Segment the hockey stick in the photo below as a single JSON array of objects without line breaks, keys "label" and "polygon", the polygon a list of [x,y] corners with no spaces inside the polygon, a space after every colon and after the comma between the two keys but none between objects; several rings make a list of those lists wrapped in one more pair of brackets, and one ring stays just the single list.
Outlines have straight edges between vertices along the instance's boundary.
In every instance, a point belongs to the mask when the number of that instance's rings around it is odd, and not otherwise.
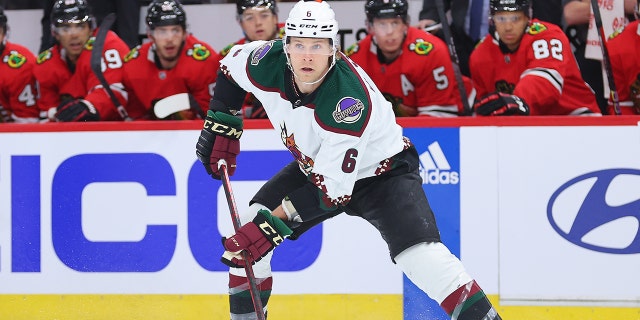
[{"label": "hockey stick", "polygon": [[436,5],[438,13],[440,19],[445,40],[447,44],[451,59],[455,77],[460,96],[461,97],[464,110],[464,115],[470,116],[473,112],[469,103],[459,66],[459,60],[457,55],[453,38],[451,32],[449,23],[445,13],[444,5],[443,0],[436,0]]},{"label": "hockey stick", "polygon": [[614,81],[613,73],[610,62],[608,50],[605,43],[606,39],[603,27],[602,20],[598,4],[598,0],[591,0],[591,5],[593,10],[595,23],[598,30],[598,34],[600,42],[600,46],[602,53],[603,59],[603,63],[608,81],[615,114],[620,115],[621,113],[618,94]]},{"label": "hockey stick", "polygon": [[[241,226],[240,216],[239,216],[231,186],[228,173],[226,160],[222,159],[218,163],[221,175],[221,179],[226,196],[234,228],[237,231]],[[263,310],[262,302],[260,296],[257,286],[255,277],[252,266],[250,262],[248,254],[245,250],[241,252],[242,257],[246,263],[244,268],[246,273],[251,297],[256,314],[259,320],[266,320]]]},{"label": "hockey stick", "polygon": [[157,118],[162,119],[174,113],[190,109],[190,105],[188,93],[179,93],[164,98],[159,100],[154,104],[153,109],[154,113]]},{"label": "hockey stick", "polygon": [[121,104],[110,87],[103,74],[101,65],[102,63],[102,57],[106,36],[109,30],[114,22],[116,17],[115,13],[110,13],[105,17],[100,25],[94,41],[90,59],[90,65],[93,72],[107,93],[122,119],[126,121],[130,121],[132,120],[128,115],[127,111]]}]

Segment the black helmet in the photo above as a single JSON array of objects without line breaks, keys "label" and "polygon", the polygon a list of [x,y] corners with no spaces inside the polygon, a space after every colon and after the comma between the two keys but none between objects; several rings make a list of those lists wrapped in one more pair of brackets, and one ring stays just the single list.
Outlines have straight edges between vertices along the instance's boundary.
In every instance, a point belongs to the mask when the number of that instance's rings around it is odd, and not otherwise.
[{"label": "black helmet", "polygon": [[149,28],[152,29],[159,26],[174,25],[180,25],[186,29],[186,14],[182,6],[178,0],[154,0],[148,7],[146,18],[146,22]]},{"label": "black helmet", "polygon": [[403,19],[403,21],[408,22],[408,0],[369,0],[365,2],[365,11],[368,21],[372,22],[374,18],[390,18],[399,17]]},{"label": "black helmet", "polygon": [[7,17],[4,13],[3,7],[0,6],[0,27],[4,29],[4,30],[6,34],[6,29],[7,21],[8,21]]},{"label": "black helmet", "polygon": [[523,11],[527,16],[531,17],[531,5],[530,7],[531,1],[529,0],[491,0],[489,5],[490,9],[490,13],[492,16],[497,12],[507,11],[508,12]]},{"label": "black helmet", "polygon": [[58,26],[64,23],[72,23],[93,22],[94,18],[91,12],[91,9],[86,0],[57,0],[54,4],[51,13],[50,20],[53,26]]},{"label": "black helmet", "polygon": [[275,0],[236,0],[237,14],[241,16],[246,9],[254,7],[264,7],[271,10],[275,14],[277,14],[277,5]]}]

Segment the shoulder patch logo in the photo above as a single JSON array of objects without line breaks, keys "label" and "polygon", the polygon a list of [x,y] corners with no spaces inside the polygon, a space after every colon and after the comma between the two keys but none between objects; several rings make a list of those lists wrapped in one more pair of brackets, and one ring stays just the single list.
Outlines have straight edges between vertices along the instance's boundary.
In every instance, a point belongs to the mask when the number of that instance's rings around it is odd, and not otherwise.
[{"label": "shoulder patch logo", "polygon": [[194,44],[193,48],[191,48],[186,52],[188,56],[192,56],[195,60],[200,61],[206,60],[211,54],[211,53],[207,47],[201,44]]},{"label": "shoulder patch logo", "polygon": [[253,51],[251,58],[251,65],[258,65],[258,64],[262,58],[263,59],[273,46],[274,40],[273,40],[264,44],[258,48]]},{"label": "shoulder patch logo", "polygon": [[85,44],[85,49],[90,50],[94,49],[93,48],[94,43],[95,41],[95,37],[91,36],[93,37],[90,37],[88,41]]},{"label": "shoulder patch logo", "polygon": [[621,34],[624,29],[624,26],[622,26],[620,27],[615,29],[609,36],[607,40],[610,40],[616,37]]},{"label": "shoulder patch logo", "polygon": [[10,51],[8,55],[7,55],[3,58],[3,62],[7,64],[10,68],[12,68],[16,69],[21,67],[26,61],[26,57],[18,52],[14,50],[13,50],[11,51]]},{"label": "shoulder patch logo", "polygon": [[529,33],[531,35],[536,35],[547,30],[547,27],[543,24],[539,22],[533,22],[528,28],[527,33]]},{"label": "shoulder patch logo", "polygon": [[233,44],[230,44],[225,47],[220,51],[220,55],[224,57],[225,56],[228,54],[233,46],[237,44],[235,43],[231,43]]},{"label": "shoulder patch logo", "polygon": [[362,117],[364,108],[364,104],[358,99],[350,97],[345,97],[339,101],[334,112],[333,111],[332,115],[335,121],[339,123],[341,122],[346,123],[355,123]]},{"label": "shoulder patch logo", "polygon": [[408,46],[409,50],[414,52],[419,55],[428,55],[433,49],[433,44],[422,39],[417,39],[412,43]]},{"label": "shoulder patch logo", "polygon": [[37,64],[41,64],[50,59],[52,55],[51,49],[47,49],[39,54],[37,58]]},{"label": "shoulder patch logo", "polygon": [[350,56],[355,53],[359,51],[359,46],[357,43],[352,45],[345,50],[345,54],[348,56]]},{"label": "shoulder patch logo", "polygon": [[139,45],[135,47],[125,55],[124,60],[125,63],[134,59],[136,59],[139,55],[139,49],[142,47]]}]

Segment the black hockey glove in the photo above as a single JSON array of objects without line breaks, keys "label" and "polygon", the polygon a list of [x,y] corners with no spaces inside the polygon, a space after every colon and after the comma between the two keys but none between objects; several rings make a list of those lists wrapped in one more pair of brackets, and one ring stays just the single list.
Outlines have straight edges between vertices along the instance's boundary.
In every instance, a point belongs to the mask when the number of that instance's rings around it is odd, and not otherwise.
[{"label": "black hockey glove", "polygon": [[99,121],[100,119],[98,113],[93,104],[88,101],[81,99],[76,99],[67,101],[60,104],[57,108],[55,116],[56,121],[61,122],[91,121]]},{"label": "black hockey glove", "polygon": [[205,119],[203,128],[196,145],[196,154],[198,158],[203,164],[208,174],[212,175],[213,179],[222,179],[218,167],[218,161],[224,159],[227,164],[228,173],[230,176],[234,174],[236,167],[236,158],[240,151],[239,140],[243,131],[242,119],[233,115],[219,111],[209,110]]},{"label": "black hockey glove", "polygon": [[0,123],[4,123],[13,122],[13,119],[10,112],[5,109],[1,104],[0,106]]},{"label": "black hockey glove", "polygon": [[517,96],[499,92],[493,92],[481,97],[474,105],[474,109],[477,114],[483,116],[497,116],[520,115],[529,115],[530,113],[529,107],[524,100]]}]

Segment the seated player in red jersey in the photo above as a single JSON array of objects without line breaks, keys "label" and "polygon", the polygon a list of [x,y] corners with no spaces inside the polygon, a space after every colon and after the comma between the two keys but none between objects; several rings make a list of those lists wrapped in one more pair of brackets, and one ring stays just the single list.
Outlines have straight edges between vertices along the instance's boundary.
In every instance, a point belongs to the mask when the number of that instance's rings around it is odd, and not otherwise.
[{"label": "seated player in red jersey", "polygon": [[187,31],[187,18],[183,6],[176,0],[155,0],[148,7],[146,18],[148,42],[136,47],[125,57],[124,74],[124,85],[129,94],[129,101],[126,108],[133,119],[157,119],[153,111],[157,101],[176,94],[185,93],[189,94],[189,102],[185,110],[173,113],[166,118],[173,119],[189,119],[202,118],[208,108],[215,84],[216,74],[219,64],[220,57],[210,45],[198,39]]},{"label": "seated player in red jersey", "polygon": [[[351,59],[364,69],[393,105],[396,116],[422,116],[453,117],[465,114],[455,77],[452,62],[446,44],[436,36],[409,25],[408,0],[368,0],[365,5],[369,35],[344,51]],[[473,102],[474,93],[471,81],[466,79],[467,94]]]},{"label": "seated player in red jersey", "polygon": [[[91,54],[97,32],[95,19],[86,0],[59,0],[54,3],[51,15],[52,31],[57,43],[52,47],[39,54],[35,74],[40,87],[40,101],[41,117],[56,121],[78,121],[123,120],[127,116],[119,111],[112,98],[91,69]],[[130,49],[113,31],[108,31],[104,44],[101,62],[103,75],[120,106],[126,103],[127,95],[122,86],[122,58]]]},{"label": "seated player in red jersey", "polygon": [[33,123],[39,121],[39,110],[37,102],[37,88],[35,78],[33,71],[36,61],[35,56],[24,46],[7,41],[8,20],[2,7],[0,7],[0,123],[6,122],[25,123]]},{"label": "seated player in red jersey", "polygon": [[[235,45],[248,43],[252,41],[265,40],[281,39],[284,34],[284,24],[278,22],[278,13],[277,2],[274,0],[236,0],[237,20],[243,32],[244,37],[235,42],[228,45],[221,52],[222,57],[226,56],[230,49]],[[245,118],[261,119],[268,118],[260,101],[257,100],[254,95],[249,93],[244,102],[241,115]]]},{"label": "seated player in red jersey", "polygon": [[490,0],[490,32],[476,47],[470,56],[470,67],[472,79],[480,97],[474,106],[476,114],[484,116],[495,115],[601,115],[593,91],[583,79],[565,33],[558,26],[531,18],[530,0]]},{"label": "seated player in red jersey", "polygon": [[[640,56],[640,21],[637,20],[630,23],[622,30],[613,34],[607,42],[607,46],[614,78],[614,82],[618,93],[619,103],[621,114],[625,115],[632,114],[640,114],[640,59],[637,58]],[[610,97],[608,104],[608,114],[615,114],[613,108],[613,101]],[[640,5],[640,0],[637,4]]]}]

